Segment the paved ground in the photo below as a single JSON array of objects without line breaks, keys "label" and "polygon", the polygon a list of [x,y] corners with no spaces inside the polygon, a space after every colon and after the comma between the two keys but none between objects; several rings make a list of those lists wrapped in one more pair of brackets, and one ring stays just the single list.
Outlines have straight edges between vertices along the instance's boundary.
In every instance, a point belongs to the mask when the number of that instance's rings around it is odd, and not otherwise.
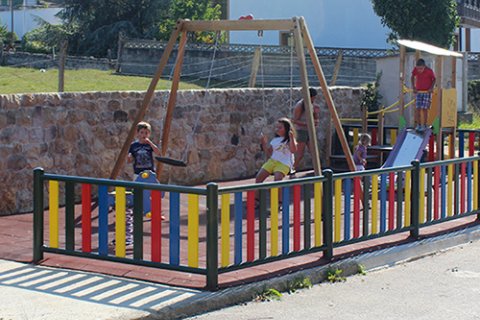
[{"label": "paved ground", "polygon": [[480,254],[480,242],[476,241],[434,254],[421,259],[387,268],[378,269],[364,276],[356,275],[348,278],[346,282],[333,284],[323,283],[308,290],[302,290],[292,294],[284,294],[281,300],[263,303],[253,302],[244,305],[232,307],[193,318],[215,320],[308,319],[424,319],[446,320],[455,319],[469,320],[480,319],[480,304],[477,303],[480,298],[480,264],[478,263]]},{"label": "paved ground", "polygon": [[[287,304],[278,303],[252,304],[256,308],[267,308],[249,313],[250,306],[246,309],[227,309],[216,314],[202,316],[200,319],[273,319],[295,319],[293,315],[286,317],[276,311],[290,309],[289,303],[298,304],[304,300],[308,307],[301,308],[296,314],[301,315],[301,319],[309,319],[313,312],[311,305],[321,306],[317,319],[327,318],[332,319],[355,315],[356,319],[367,319],[362,312],[370,312],[370,318],[394,319],[431,319],[430,315],[435,315],[435,319],[446,319],[454,314],[460,319],[477,319],[475,315],[480,313],[480,308],[475,302],[480,296],[479,284],[480,268],[477,262],[480,251],[480,242],[455,249],[449,253],[437,255],[389,269],[382,269],[386,266],[393,266],[399,261],[419,257],[480,238],[480,225],[447,234],[360,255],[335,262],[333,267],[343,269],[347,275],[356,273],[358,264],[365,265],[367,270],[382,268],[363,277],[357,276],[348,278],[346,283],[331,285],[322,284],[311,290],[283,298]],[[309,277],[316,282],[321,280],[328,266],[323,266],[276,278],[235,287],[212,293],[151,283],[105,275],[0,260],[0,320],[32,319],[99,319],[178,319],[248,301],[267,288],[283,288],[296,277]],[[233,312],[230,316],[223,312]]]},{"label": "paved ground", "polygon": [[[200,290],[205,284],[204,276],[88,259],[52,254],[46,254],[41,266],[28,264],[32,259],[32,213],[12,216],[0,217],[0,260],[0,282],[0,320],[33,319],[129,319],[179,319],[251,300],[266,288],[286,288],[289,282],[298,277],[310,277],[315,284],[323,280],[327,269],[332,266],[340,268],[348,275],[356,274],[359,263],[365,265],[368,270],[421,256],[480,238],[480,227],[474,216],[459,219],[422,229],[422,241],[412,242],[407,233],[403,233],[354,244],[335,249],[335,258],[333,264],[329,264],[317,253],[228,273],[220,276],[219,283],[226,289],[212,293]],[[365,293],[358,294],[365,298]]]}]

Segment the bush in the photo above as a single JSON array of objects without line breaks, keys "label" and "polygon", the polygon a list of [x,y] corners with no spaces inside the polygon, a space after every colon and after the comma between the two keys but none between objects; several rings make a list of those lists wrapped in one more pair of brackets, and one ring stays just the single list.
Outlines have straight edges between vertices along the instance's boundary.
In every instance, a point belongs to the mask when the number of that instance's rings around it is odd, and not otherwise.
[{"label": "bush", "polygon": [[479,113],[480,111],[480,80],[470,80],[472,81],[468,81],[468,104],[471,109],[477,113]]},{"label": "bush", "polygon": [[373,112],[378,110],[381,104],[380,100],[381,102],[382,97],[379,92],[379,82],[381,77],[381,73],[378,73],[375,82],[371,83],[367,83],[366,88],[364,92],[362,97],[361,104],[362,109],[367,107],[368,112]]}]

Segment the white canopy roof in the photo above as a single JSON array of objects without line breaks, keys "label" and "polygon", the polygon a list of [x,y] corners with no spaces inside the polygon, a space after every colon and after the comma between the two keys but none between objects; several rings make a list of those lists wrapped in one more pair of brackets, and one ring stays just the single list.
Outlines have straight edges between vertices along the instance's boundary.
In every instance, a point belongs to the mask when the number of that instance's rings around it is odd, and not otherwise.
[{"label": "white canopy roof", "polygon": [[430,53],[434,55],[445,56],[458,57],[462,57],[462,54],[452,51],[448,50],[428,44],[422,42],[409,40],[397,40],[397,43],[404,46],[409,48],[426,52]]}]

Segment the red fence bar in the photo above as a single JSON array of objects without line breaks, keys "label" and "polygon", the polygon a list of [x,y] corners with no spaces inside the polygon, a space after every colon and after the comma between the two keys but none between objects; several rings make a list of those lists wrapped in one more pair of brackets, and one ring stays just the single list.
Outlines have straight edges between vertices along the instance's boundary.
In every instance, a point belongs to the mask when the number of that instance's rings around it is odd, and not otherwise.
[{"label": "red fence bar", "polygon": [[156,190],[151,192],[151,210],[152,214],[151,223],[151,260],[154,262],[161,262],[161,240],[162,236],[161,225],[162,218],[161,209],[161,192]]},{"label": "red fence bar", "polygon": [[91,252],[91,184],[82,184],[81,190],[82,194],[82,252]]},{"label": "red fence bar", "polygon": [[353,237],[357,239],[360,235],[360,211],[361,189],[361,182],[360,177],[355,177],[354,180],[354,200],[353,221]]},{"label": "red fence bar", "polygon": [[247,194],[247,261],[253,261],[255,258],[255,254],[254,249],[255,245],[254,240],[255,242],[255,191],[248,191]]}]

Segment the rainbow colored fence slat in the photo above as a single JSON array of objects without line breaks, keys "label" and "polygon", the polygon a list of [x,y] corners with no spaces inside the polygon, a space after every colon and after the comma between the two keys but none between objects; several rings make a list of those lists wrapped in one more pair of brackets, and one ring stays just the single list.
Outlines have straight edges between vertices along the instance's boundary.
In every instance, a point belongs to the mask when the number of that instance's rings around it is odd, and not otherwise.
[{"label": "rainbow colored fence slat", "polygon": [[[221,194],[220,201],[220,267],[226,268],[230,266],[278,256],[322,246],[323,242],[322,201],[323,191],[322,182],[278,188],[274,187],[257,191],[249,191]],[[230,242],[230,227],[233,222],[233,247]],[[230,256],[233,252],[233,262]]]},{"label": "rainbow colored fence slat", "polygon": [[59,189],[59,185],[58,181],[49,181],[49,232],[49,243],[50,247],[55,248],[59,248]]}]

